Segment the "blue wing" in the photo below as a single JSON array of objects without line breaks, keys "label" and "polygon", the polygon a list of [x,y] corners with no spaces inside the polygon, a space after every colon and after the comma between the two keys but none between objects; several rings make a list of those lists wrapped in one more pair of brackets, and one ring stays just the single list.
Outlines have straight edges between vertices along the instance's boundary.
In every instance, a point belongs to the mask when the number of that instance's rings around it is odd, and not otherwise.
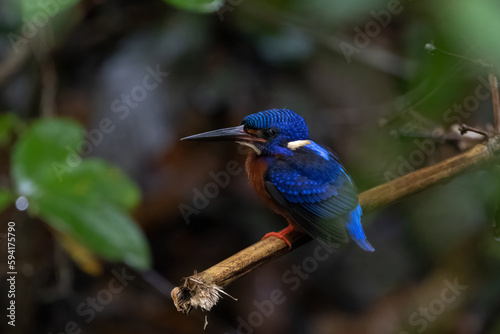
[{"label": "blue wing", "polygon": [[294,156],[283,159],[276,159],[270,163],[267,171],[264,177],[266,190],[292,217],[298,226],[314,238],[330,243],[346,243],[349,235],[362,249],[369,251],[375,250],[366,239],[361,224],[361,207],[359,206],[357,190],[334,154],[311,142],[311,144],[293,150]]}]

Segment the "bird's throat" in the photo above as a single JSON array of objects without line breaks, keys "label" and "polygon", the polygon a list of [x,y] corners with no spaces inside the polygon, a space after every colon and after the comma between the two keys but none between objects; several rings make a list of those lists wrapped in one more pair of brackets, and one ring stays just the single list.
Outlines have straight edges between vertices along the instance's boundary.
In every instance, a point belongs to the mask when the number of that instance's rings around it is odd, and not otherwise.
[{"label": "bird's throat", "polygon": [[237,141],[238,144],[249,147],[253,149],[257,155],[259,155],[263,152],[253,144],[248,142],[241,141]]}]

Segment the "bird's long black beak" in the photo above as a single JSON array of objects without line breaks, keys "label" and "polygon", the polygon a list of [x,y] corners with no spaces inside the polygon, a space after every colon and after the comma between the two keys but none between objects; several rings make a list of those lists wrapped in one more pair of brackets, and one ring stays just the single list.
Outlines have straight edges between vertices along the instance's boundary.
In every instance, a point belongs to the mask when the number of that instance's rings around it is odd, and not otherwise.
[{"label": "bird's long black beak", "polygon": [[181,140],[204,141],[241,141],[248,142],[261,141],[265,141],[265,140],[254,136],[248,133],[244,129],[244,125],[234,127],[221,129],[206,132],[182,138]]}]

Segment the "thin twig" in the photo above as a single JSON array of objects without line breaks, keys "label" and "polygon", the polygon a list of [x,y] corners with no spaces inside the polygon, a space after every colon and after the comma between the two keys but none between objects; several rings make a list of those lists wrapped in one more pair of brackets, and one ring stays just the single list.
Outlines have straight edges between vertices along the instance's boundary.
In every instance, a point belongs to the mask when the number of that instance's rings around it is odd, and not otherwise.
[{"label": "thin twig", "polygon": [[[500,156],[500,135],[490,138],[487,142],[477,145],[470,150],[432,166],[426,167],[366,191],[360,194],[359,199],[364,215],[397,202],[407,197],[422,191],[432,186],[449,180],[458,175],[485,164]],[[204,271],[195,275],[195,279],[203,284],[192,285],[187,282],[193,282],[190,277],[185,278],[184,285],[173,289],[171,294],[178,310],[187,313],[192,307],[191,300],[199,298],[199,289],[203,289],[210,285],[224,287],[239,278],[261,266],[289,252],[288,247],[283,240],[275,238],[268,238],[258,242]],[[311,239],[307,236],[295,231],[286,236],[295,249]],[[196,304],[200,304],[197,299]]]},{"label": "thin twig", "polygon": [[472,132],[477,133],[487,138],[491,135],[486,131],[473,127],[469,126],[465,124],[462,124],[459,128],[459,130],[462,135],[469,131]]},{"label": "thin twig", "polygon": [[494,129],[496,133],[500,133],[500,101],[498,89],[498,80],[493,70],[489,72],[489,80],[491,88],[492,96],[492,100],[494,115]]},{"label": "thin twig", "polygon": [[57,91],[58,79],[54,64],[51,58],[47,57],[41,64],[41,73],[42,77],[41,94],[40,106],[41,114],[45,117],[50,117],[54,116],[57,112],[56,107],[56,99]]},{"label": "thin twig", "polygon": [[44,117],[53,117],[56,113],[56,100],[58,80],[57,74],[51,50],[53,50],[55,46],[55,42],[53,29],[51,25],[47,24],[38,34],[37,38],[31,41],[31,45],[34,57],[39,65],[41,81],[40,90],[40,114]]},{"label": "thin twig", "polygon": [[[482,66],[489,69],[489,82],[491,89],[492,95],[492,99],[494,115],[494,130],[497,134],[500,133],[500,101],[498,89],[498,80],[495,73],[495,67],[491,63],[487,62],[482,59],[475,59],[447,51],[437,47],[432,43],[427,43],[425,47],[427,51],[432,52],[437,51],[449,56],[457,58],[462,60],[471,62],[477,65]],[[471,129],[470,131],[475,131]]]},{"label": "thin twig", "polygon": [[445,50],[441,48],[436,47],[434,43],[430,42],[425,45],[425,49],[430,53],[437,51],[449,56],[469,62],[473,63],[480,66],[488,68],[494,68],[492,64],[487,62],[482,59],[478,58],[472,58],[462,55]]}]

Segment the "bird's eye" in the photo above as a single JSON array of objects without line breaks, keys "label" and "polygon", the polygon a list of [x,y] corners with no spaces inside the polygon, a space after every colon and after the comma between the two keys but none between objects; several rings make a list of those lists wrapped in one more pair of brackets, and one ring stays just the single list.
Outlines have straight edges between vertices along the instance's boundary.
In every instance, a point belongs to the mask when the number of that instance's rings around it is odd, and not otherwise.
[{"label": "bird's eye", "polygon": [[272,128],[268,129],[267,129],[263,131],[263,136],[267,138],[270,138],[275,136],[277,132],[277,130]]}]

